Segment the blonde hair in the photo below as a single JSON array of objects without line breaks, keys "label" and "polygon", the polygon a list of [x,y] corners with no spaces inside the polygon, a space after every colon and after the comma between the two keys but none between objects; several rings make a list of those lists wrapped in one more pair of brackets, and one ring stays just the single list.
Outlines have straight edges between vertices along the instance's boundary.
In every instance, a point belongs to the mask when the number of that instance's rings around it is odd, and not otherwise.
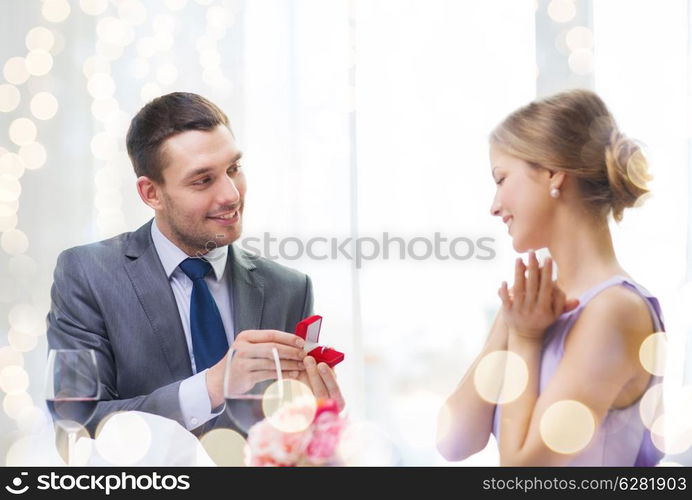
[{"label": "blonde hair", "polygon": [[533,102],[515,111],[499,124],[491,134],[490,141],[509,154],[536,166],[564,172],[575,177],[584,201],[596,214],[606,216],[611,211],[616,222],[622,219],[624,209],[633,206],[641,196],[649,192],[645,183],[651,180],[648,170],[648,164],[640,145],[620,132],[613,117],[602,100],[593,92],[586,90],[570,90]]}]

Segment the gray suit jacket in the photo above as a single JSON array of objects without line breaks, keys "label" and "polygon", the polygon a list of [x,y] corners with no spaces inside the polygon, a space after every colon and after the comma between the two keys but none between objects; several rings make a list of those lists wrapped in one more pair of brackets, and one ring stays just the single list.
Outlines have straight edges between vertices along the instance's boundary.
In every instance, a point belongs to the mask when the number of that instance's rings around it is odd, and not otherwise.
[{"label": "gray suit jacket", "polygon": [[[103,418],[114,411],[135,410],[157,414],[177,421],[184,426],[178,396],[180,381],[193,375],[183,328],[173,293],[151,238],[150,221],[134,232],[122,234],[107,240],[65,250],[58,257],[51,294],[52,304],[47,319],[49,348],[95,349],[101,385],[101,401],[87,427],[92,433]],[[231,245],[228,254],[235,334],[248,329],[272,329],[293,332],[297,322],[312,314],[313,300],[311,283],[308,276],[260,257],[254,257]],[[225,412],[194,432],[198,435],[214,427],[233,427]]]}]

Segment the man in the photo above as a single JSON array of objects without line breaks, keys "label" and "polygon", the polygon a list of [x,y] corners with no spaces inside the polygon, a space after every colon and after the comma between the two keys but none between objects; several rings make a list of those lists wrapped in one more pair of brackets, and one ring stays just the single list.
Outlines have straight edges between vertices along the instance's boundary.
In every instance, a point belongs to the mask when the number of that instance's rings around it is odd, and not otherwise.
[{"label": "man", "polygon": [[318,397],[332,397],[343,407],[344,402],[332,370],[322,362],[319,367],[302,349],[304,341],[291,333],[298,321],[312,314],[313,296],[309,277],[262,258],[252,257],[231,244],[241,236],[246,181],[241,164],[241,155],[225,114],[216,106],[197,94],[173,93],[158,98],[144,106],[132,120],[127,136],[127,149],[137,175],[137,190],[142,200],[155,211],[155,218],[138,229],[103,241],[66,250],[58,257],[51,294],[52,304],[48,317],[48,340],[50,348],[94,349],[101,382],[101,400],[87,427],[93,432],[102,419],[114,411],[139,410],[174,419],[198,435],[216,426],[232,426],[224,410],[223,378],[229,345],[235,350],[239,369],[238,377],[250,385],[273,378],[273,348],[277,349],[284,375],[307,382]]}]

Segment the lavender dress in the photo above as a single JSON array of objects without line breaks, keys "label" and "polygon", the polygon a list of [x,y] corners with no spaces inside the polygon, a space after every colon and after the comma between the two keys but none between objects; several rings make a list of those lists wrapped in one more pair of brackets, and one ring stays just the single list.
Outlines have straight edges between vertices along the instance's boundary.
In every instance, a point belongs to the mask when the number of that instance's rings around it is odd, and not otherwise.
[{"label": "lavender dress", "polygon": [[[574,457],[568,465],[575,466],[655,466],[664,454],[653,445],[648,429],[644,426],[639,413],[639,400],[626,408],[610,410],[588,446]],[[622,276],[615,276],[582,293],[580,303],[577,308],[560,316],[549,328],[545,336],[541,359],[539,393],[543,391],[553,376],[564,354],[564,345],[567,335],[587,303],[599,293],[608,287],[622,285],[632,290],[645,299],[650,311],[655,331],[664,331],[662,313],[658,300],[640,285]],[[497,405],[494,413],[492,433],[499,439],[499,418],[501,410]],[[662,377],[652,375],[647,388],[662,382]]]}]

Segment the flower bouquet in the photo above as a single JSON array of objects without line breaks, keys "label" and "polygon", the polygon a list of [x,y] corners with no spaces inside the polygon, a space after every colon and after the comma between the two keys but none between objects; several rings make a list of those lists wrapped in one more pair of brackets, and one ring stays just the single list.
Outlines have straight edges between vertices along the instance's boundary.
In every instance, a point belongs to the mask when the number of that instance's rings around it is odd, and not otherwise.
[{"label": "flower bouquet", "polygon": [[[336,402],[329,399],[317,400],[317,406],[307,404],[301,400],[284,405],[273,415],[255,424],[248,432],[246,454],[246,464],[253,466],[313,466],[334,465],[337,461],[337,450],[341,434],[346,424],[346,420],[340,416]],[[290,424],[302,419],[310,424],[295,429]],[[309,420],[314,411],[314,417]]]}]

